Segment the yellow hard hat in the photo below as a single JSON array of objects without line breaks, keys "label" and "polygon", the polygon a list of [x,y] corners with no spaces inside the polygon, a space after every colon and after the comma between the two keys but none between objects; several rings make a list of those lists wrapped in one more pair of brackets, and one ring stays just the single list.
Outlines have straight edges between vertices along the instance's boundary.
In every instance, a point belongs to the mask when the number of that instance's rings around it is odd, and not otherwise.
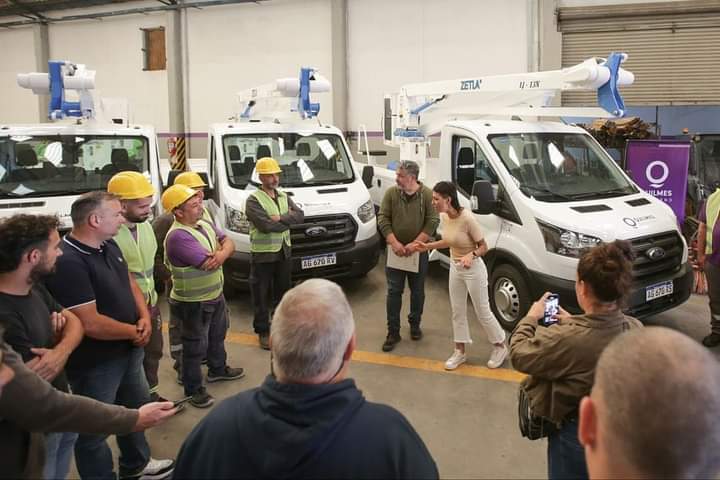
[{"label": "yellow hard hat", "polygon": [[107,191],[118,196],[123,200],[131,200],[145,198],[154,195],[155,189],[146,177],[141,173],[133,171],[123,171],[114,175],[109,181],[107,185]]},{"label": "yellow hard hat", "polygon": [[199,193],[186,185],[180,184],[176,184],[166,189],[161,198],[162,205],[165,211],[172,211],[194,196]]},{"label": "yellow hard hat", "polygon": [[263,157],[257,161],[256,166],[256,170],[258,174],[274,174],[281,173],[280,167],[277,161],[270,157]]},{"label": "yellow hard hat", "polygon": [[182,184],[187,186],[191,188],[198,188],[208,186],[202,179],[199,174],[193,171],[187,171],[177,175],[174,181],[174,185]]}]

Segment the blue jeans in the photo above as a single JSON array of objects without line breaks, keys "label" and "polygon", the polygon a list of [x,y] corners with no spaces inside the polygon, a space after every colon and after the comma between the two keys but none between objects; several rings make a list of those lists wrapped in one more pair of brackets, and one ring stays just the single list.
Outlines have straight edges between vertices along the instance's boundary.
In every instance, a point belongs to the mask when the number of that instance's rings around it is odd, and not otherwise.
[{"label": "blue jeans", "polygon": [[222,373],[226,365],[226,352],[224,343],[228,326],[227,309],[225,300],[223,295],[219,300],[208,302],[180,302],[173,300],[169,300],[171,314],[180,320],[181,327],[182,349],[181,371],[185,395],[192,395],[200,390],[202,386],[202,377],[201,362],[206,354],[209,373]]},{"label": "blue jeans", "polygon": [[424,290],[424,284],[428,268],[428,252],[419,253],[419,268],[418,273],[413,273],[388,267],[385,268],[388,288],[386,309],[387,311],[387,322],[388,332],[398,333],[400,329],[400,313],[402,305],[402,296],[405,286],[406,278],[410,291],[410,311],[408,319],[411,326],[419,326],[421,321],[425,297]]},{"label": "blue jeans", "polygon": [[[144,349],[140,347],[133,347],[127,353],[111,360],[87,368],[80,371],[66,370],[74,394],[89,397],[105,403],[121,405],[130,408],[137,408],[150,401],[148,385],[143,368]],[[107,435],[79,435],[75,448],[75,457],[77,468],[81,478],[115,479],[112,453],[106,441]],[[136,432],[115,437],[120,451],[119,464],[119,476],[129,476],[142,472],[150,458],[150,449],[143,432]]]},{"label": "blue jeans", "polygon": [[588,479],[588,474],[584,450],[578,439],[578,421],[576,419],[563,422],[562,428],[548,437],[548,448],[547,452],[548,464],[548,477],[550,480],[561,479]]},{"label": "blue jeans", "polygon": [[56,433],[50,433],[45,435],[45,449],[46,451],[45,464],[43,472],[43,478],[47,480],[54,479],[66,479],[69,472],[73,448],[78,437],[78,434],[73,432],[60,432]]}]

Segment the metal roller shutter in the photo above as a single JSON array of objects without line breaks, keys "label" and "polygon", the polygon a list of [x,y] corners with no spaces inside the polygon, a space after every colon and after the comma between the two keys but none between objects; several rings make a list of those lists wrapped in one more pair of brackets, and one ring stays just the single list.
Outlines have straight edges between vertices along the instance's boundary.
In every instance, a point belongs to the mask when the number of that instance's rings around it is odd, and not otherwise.
[{"label": "metal roller shutter", "polygon": [[[562,36],[562,67],[574,65],[592,56],[605,57],[612,51],[623,51],[630,55],[624,66],[635,74],[635,84],[621,89],[626,105],[720,105],[720,1],[681,1],[675,2],[595,7],[563,8],[559,10],[558,23]],[[594,92],[567,92],[562,95],[563,106],[593,105],[596,101]]]}]

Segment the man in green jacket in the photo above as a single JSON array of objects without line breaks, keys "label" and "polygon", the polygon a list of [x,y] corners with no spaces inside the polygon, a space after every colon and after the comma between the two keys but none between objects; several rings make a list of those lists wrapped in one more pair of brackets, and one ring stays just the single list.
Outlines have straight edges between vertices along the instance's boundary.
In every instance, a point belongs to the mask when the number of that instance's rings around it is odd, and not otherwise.
[{"label": "man in green jacket", "polygon": [[145,352],[143,365],[152,401],[165,401],[158,393],[158,369],[163,350],[162,322],[157,302],[154,280],[154,264],[157,244],[153,229],[148,219],[150,217],[153,198],[155,191],[147,178],[139,172],[123,171],[113,176],[108,183],[108,192],[117,195],[121,201],[123,215],[127,221],[120,228],[114,239],[119,246],[129,270],[135,279],[145,298],[151,317],[151,332],[149,341],[144,348]]},{"label": "man in green jacket", "polygon": [[396,171],[396,185],[387,190],[384,196],[378,216],[378,226],[388,245],[388,256],[406,257],[417,256],[417,270],[412,272],[386,265],[386,275],[388,287],[387,298],[387,319],[388,335],[382,347],[382,351],[391,351],[400,340],[400,313],[402,305],[402,297],[406,278],[411,292],[409,321],[411,329],[411,338],[418,341],[423,337],[420,326],[424,303],[424,283],[428,267],[428,252],[418,252],[413,242],[427,242],[434,233],[439,223],[439,217],[432,205],[432,190],[418,181],[419,167],[417,163],[412,161],[401,161]]}]

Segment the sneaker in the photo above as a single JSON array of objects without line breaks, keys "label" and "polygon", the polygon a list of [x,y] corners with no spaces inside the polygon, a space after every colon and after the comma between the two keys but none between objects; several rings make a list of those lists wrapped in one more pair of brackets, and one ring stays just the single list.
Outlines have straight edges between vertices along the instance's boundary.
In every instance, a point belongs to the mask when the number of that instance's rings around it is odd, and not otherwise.
[{"label": "sneaker", "polygon": [[720,345],[720,334],[716,333],[712,333],[708,335],[702,340],[702,344],[707,347],[711,348]]},{"label": "sneaker", "polygon": [[170,477],[174,469],[174,461],[167,459],[160,460],[152,458],[149,461],[141,472],[135,475],[125,476],[120,476],[120,480],[162,480]]},{"label": "sneaker", "polygon": [[411,325],[411,331],[410,329],[411,335],[411,339],[415,341],[422,339],[423,335],[423,334],[422,330],[419,325]]},{"label": "sneaker", "polygon": [[465,353],[461,352],[459,349],[455,349],[453,353],[449,359],[445,363],[445,370],[454,370],[462,364],[466,362],[467,358]]},{"label": "sneaker", "polygon": [[493,350],[491,354],[490,358],[487,363],[487,368],[494,369],[499,367],[503,364],[509,353],[508,347],[504,343],[500,346],[493,346]]},{"label": "sneaker", "polygon": [[193,394],[191,400],[188,402],[192,405],[197,408],[207,408],[214,404],[214,398],[209,394],[207,392],[205,388],[201,387],[197,392]]},{"label": "sneaker", "polygon": [[391,351],[395,348],[396,344],[401,341],[401,337],[399,333],[393,332],[389,332],[384,343],[382,346],[382,351],[387,352]]},{"label": "sneaker", "polygon": [[226,365],[221,373],[215,374],[209,371],[207,378],[208,383],[211,383],[221,381],[227,381],[239,379],[245,376],[244,368],[232,368]]},{"label": "sneaker", "polygon": [[266,331],[266,333],[262,333],[258,334],[259,343],[260,347],[261,348],[265,350],[270,350],[269,341],[269,335]]}]

